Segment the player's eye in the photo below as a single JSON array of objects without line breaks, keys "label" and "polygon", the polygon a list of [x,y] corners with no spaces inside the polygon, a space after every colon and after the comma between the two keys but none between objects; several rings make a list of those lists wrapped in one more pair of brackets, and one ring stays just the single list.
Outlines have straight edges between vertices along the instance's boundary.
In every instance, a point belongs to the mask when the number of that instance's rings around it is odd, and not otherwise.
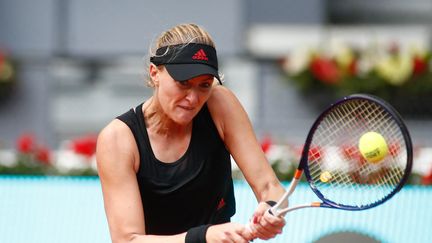
[{"label": "player's eye", "polygon": [[190,85],[188,80],[183,80],[185,81],[179,81],[177,82],[180,86],[185,87],[189,87],[189,85]]},{"label": "player's eye", "polygon": [[202,88],[207,89],[211,87],[211,83],[209,82],[203,82],[205,83],[201,83],[200,86]]}]

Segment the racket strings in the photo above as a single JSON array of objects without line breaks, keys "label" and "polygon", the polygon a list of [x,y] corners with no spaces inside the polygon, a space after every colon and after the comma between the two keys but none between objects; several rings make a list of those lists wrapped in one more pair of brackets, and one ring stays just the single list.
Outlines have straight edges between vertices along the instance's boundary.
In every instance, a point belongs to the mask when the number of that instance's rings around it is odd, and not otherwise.
[{"label": "racket strings", "polygon": [[[310,151],[308,163],[309,167],[309,172],[314,184],[321,193],[330,200],[340,202],[345,205],[362,206],[370,204],[383,199],[397,187],[404,175],[404,169],[406,165],[406,151],[401,151],[397,154],[390,150],[388,155],[379,163],[370,163],[363,159],[357,147],[358,141],[363,134],[370,131],[378,132],[389,142],[396,144],[401,148],[405,147],[404,139],[399,127],[392,116],[384,109],[376,103],[363,100],[351,100],[335,107],[322,119],[315,132],[310,147]],[[353,197],[345,199],[333,198],[334,188],[345,190],[354,190],[358,192],[365,192],[362,197]]]}]

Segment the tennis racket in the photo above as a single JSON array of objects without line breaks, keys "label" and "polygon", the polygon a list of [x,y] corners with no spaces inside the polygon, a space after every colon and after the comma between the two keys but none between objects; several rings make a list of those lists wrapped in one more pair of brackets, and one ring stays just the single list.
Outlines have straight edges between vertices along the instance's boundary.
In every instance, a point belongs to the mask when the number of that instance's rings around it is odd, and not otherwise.
[{"label": "tennis racket", "polygon": [[[282,216],[291,211],[302,208],[313,207],[318,207],[348,210],[363,210],[375,207],[387,201],[401,189],[407,180],[411,170],[413,156],[411,139],[408,131],[401,117],[395,109],[384,101],[377,97],[363,94],[356,94],[345,97],[336,102],[324,111],[316,120],[309,131],[302,153],[298,167],[286,193],[282,197],[269,211],[273,215]],[[374,132],[379,134],[384,138],[387,151],[379,161],[369,162],[361,153],[358,148],[360,137],[369,132]],[[295,189],[301,178],[304,173],[312,190],[321,201],[314,202],[290,207],[288,199]],[[386,152],[384,148],[381,152]]]}]

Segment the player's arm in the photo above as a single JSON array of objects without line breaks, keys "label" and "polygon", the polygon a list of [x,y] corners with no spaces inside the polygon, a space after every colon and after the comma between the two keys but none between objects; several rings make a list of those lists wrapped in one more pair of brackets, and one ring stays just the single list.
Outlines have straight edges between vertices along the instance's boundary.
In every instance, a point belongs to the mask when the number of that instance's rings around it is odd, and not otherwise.
[{"label": "player's arm", "polygon": [[254,236],[265,240],[272,238],[281,232],[285,222],[283,218],[275,217],[266,213],[270,206],[264,201],[278,201],[285,191],[268,162],[255,135],[250,121],[245,111],[240,103],[233,93],[223,86],[216,86],[213,91],[208,103],[209,109],[221,136],[234,159],[254,192],[259,203],[252,220],[251,225],[252,232]]},{"label": "player's arm", "polygon": [[250,121],[245,111],[239,101],[231,91],[222,86],[215,86],[208,103],[208,106],[219,133],[237,164],[254,192],[256,197],[259,202],[263,201],[272,200],[276,201],[284,194],[284,189],[280,183],[268,162],[255,135]]},{"label": "player's arm", "polygon": [[139,157],[136,144],[131,131],[124,123],[118,120],[114,120],[99,134],[97,145],[97,159],[98,171],[102,187],[105,209],[110,231],[112,242],[116,243],[131,242],[150,242],[154,243],[161,242],[185,242],[185,233],[169,236],[164,236],[146,235],[144,220],[144,213],[136,177],[136,174]]}]

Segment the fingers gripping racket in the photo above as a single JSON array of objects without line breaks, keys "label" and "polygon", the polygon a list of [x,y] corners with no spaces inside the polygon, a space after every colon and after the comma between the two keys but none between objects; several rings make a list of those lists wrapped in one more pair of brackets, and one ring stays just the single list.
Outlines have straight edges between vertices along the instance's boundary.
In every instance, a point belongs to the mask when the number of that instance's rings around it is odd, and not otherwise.
[{"label": "fingers gripping racket", "polygon": [[[345,97],[327,108],[317,119],[310,130],[305,143],[299,165],[287,191],[283,196],[268,212],[280,217],[293,210],[309,207],[319,207],[349,210],[364,210],[380,205],[389,199],[399,191],[407,180],[412,166],[412,145],[409,133],[399,114],[390,105],[378,98],[373,96],[357,94]],[[291,207],[287,206],[288,198],[294,191],[303,173],[304,173],[311,188],[321,201]]]}]

